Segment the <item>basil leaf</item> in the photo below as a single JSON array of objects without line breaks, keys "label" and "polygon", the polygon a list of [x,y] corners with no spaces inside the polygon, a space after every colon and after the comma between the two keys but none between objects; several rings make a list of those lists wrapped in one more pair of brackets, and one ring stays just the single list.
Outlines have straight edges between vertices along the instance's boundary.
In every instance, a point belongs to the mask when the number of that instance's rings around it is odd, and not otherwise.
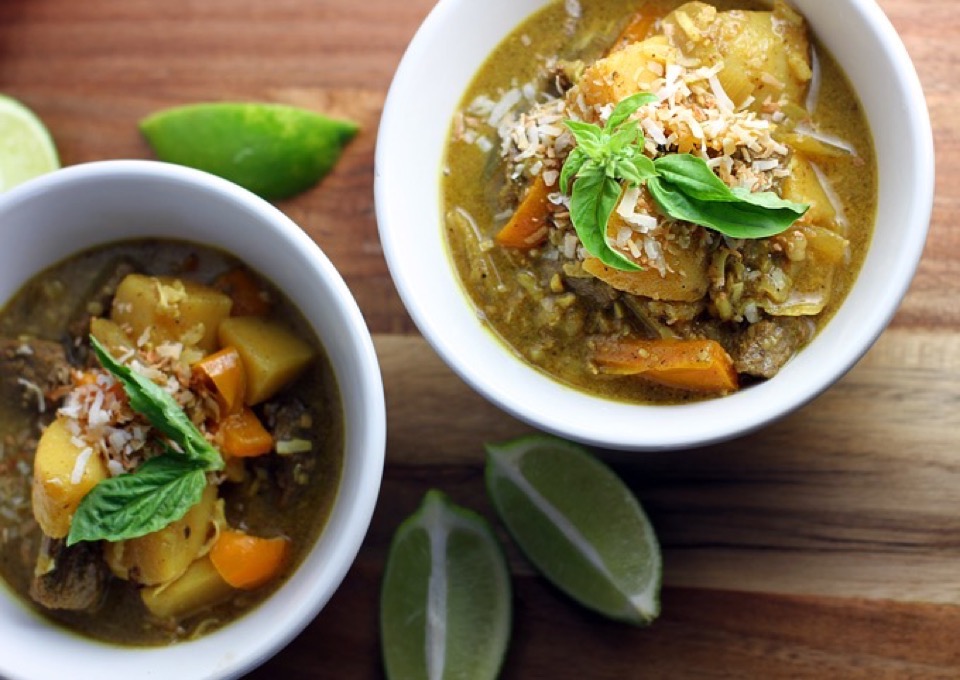
[{"label": "basil leaf", "polygon": [[654,162],[649,158],[641,154],[637,154],[628,160],[633,166],[636,173],[642,181],[646,181],[650,179],[658,176]]},{"label": "basil leaf", "polygon": [[707,227],[733,238],[753,239],[769,237],[781,233],[791,226],[798,218],[797,212],[791,208],[773,209],[736,199],[732,201],[703,201],[688,195],[662,178],[648,179],[646,187],[662,212],[670,217]]},{"label": "basil leaf", "polygon": [[630,96],[624,99],[617,104],[607,121],[605,128],[607,130],[614,130],[619,126],[641,107],[651,103],[660,102],[657,96],[648,92],[642,92]]},{"label": "basil leaf", "polygon": [[732,189],[732,193],[740,200],[750,203],[756,206],[775,210],[784,209],[792,211],[796,214],[796,218],[802,217],[810,207],[806,204],[798,204],[782,198],[773,192],[752,192],[742,187],[737,187]]},{"label": "basil leaf", "polygon": [[638,143],[642,135],[640,134],[639,123],[636,121],[631,121],[621,127],[621,128],[611,135],[607,147],[609,151],[614,157],[618,157],[624,153],[626,149],[631,147]]},{"label": "basil leaf", "polygon": [[565,120],[564,123],[572,132],[579,148],[581,148],[586,155],[596,160],[600,160],[604,152],[604,143],[602,137],[602,131],[598,126],[588,123],[572,120]]},{"label": "basil leaf", "polygon": [[203,464],[206,470],[222,470],[225,464],[219,453],[205,438],[187,416],[172,396],[150,380],[115,360],[91,334],[90,341],[93,349],[102,366],[119,380],[128,396],[132,409],[144,415],[153,426],[181,448],[182,454],[189,459]]},{"label": "basil leaf", "polygon": [[644,180],[637,171],[636,167],[632,164],[630,159],[622,159],[615,162],[614,167],[614,175],[635,186],[642,184]]},{"label": "basil leaf", "polygon": [[569,194],[569,188],[571,179],[577,174],[588,160],[588,158],[581,147],[574,147],[570,152],[567,157],[562,168],[560,176],[560,191],[564,194]]},{"label": "basil leaf", "polygon": [[658,175],[690,197],[705,201],[724,201],[735,200],[731,190],[709,167],[701,158],[688,154],[671,154],[655,159],[654,164]]},{"label": "basil leaf", "polygon": [[116,541],[136,538],[154,532],[183,517],[189,509],[199,502],[207,483],[204,471],[197,463],[169,453],[144,462],[136,472],[102,480],[83,498],[73,516],[67,540],[68,546],[78,542],[99,540]]},{"label": "basil leaf", "polygon": [[635,271],[641,269],[636,264],[611,248],[606,237],[607,223],[621,195],[620,182],[600,174],[585,176],[581,174],[574,184],[570,207],[571,217],[577,234],[587,251],[609,266],[626,271]]}]

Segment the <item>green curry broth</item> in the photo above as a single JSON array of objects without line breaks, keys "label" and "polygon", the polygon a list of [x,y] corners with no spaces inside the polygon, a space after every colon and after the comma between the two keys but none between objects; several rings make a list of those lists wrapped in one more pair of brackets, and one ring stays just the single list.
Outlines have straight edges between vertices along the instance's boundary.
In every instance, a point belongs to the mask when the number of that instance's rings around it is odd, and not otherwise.
[{"label": "green curry broth", "polygon": [[[332,509],[342,472],[343,436],[342,408],[334,374],[318,340],[301,313],[278,289],[263,281],[276,305],[271,315],[281,319],[316,349],[319,355],[302,376],[282,394],[295,394],[308,405],[313,419],[314,463],[307,474],[309,481],[282,510],[278,490],[264,479],[276,453],[248,463],[248,481],[241,484],[224,483],[220,488],[229,525],[259,536],[288,536],[292,542],[292,556],[279,577],[257,590],[236,592],[233,598],[173,626],[151,619],[141,601],[135,584],[112,578],[103,602],[94,613],[47,610],[32,602],[28,594],[41,536],[29,506],[33,455],[42,429],[56,414],[50,409],[38,419],[36,407],[25,408],[19,397],[8,393],[0,398],[0,506],[12,499],[25,499],[13,513],[7,505],[0,509],[0,577],[18,598],[43,615],[73,631],[110,643],[133,645],[161,645],[202,634],[230,622],[269,597],[294,572],[318,538]],[[172,275],[208,284],[220,273],[241,264],[236,258],[214,249],[173,241],[141,241],[115,244],[88,251],[57,264],[28,281],[0,312],[0,337],[30,336],[42,340],[63,341],[67,320],[90,293],[99,273],[121,256],[135,261],[141,273]]]},{"label": "green curry broth", "polygon": [[[499,215],[507,185],[497,139],[492,150],[485,153],[475,144],[455,139],[451,132],[447,146],[442,180],[443,210],[448,256],[452,259],[464,289],[488,327],[514,354],[561,382],[610,399],[634,403],[676,403],[703,399],[702,395],[652,384],[640,379],[604,376],[589,369],[585,339],[589,311],[580,299],[574,301],[548,326],[529,321],[543,314],[537,298],[528,294],[516,299],[532,269],[524,255],[497,246],[487,252],[480,249],[480,241],[492,238],[507,220]],[[562,2],[552,2],[524,21],[495,48],[469,85],[459,104],[462,111],[481,94],[494,99],[509,89],[528,82],[539,82],[540,91],[547,85],[541,76],[546,58],[581,59],[588,64],[601,56],[638,9],[663,17],[686,0],[582,0],[582,14],[572,35],[564,31],[569,19]],[[815,319],[818,331],[834,315],[852,285],[867,253],[876,211],[877,180],[872,139],[860,103],[840,67],[807,28],[812,48],[817,52],[821,70],[821,86],[816,108],[810,117],[819,130],[852,144],[856,155],[818,159],[818,165],[828,179],[849,227],[843,233],[850,242],[850,265],[836,268],[830,302]],[[765,10],[769,4],[747,0],[714,0],[710,3],[720,11],[734,9]],[[604,332],[602,325],[589,332]]]}]

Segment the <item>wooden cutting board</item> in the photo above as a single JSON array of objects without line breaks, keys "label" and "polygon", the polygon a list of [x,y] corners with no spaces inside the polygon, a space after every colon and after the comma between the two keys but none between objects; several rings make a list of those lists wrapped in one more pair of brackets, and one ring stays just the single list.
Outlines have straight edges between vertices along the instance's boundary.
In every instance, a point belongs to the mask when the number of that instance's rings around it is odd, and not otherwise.
[{"label": "wooden cutting board", "polygon": [[[727,677],[738,678],[960,678],[960,265],[960,98],[956,86],[960,56],[960,15],[954,0],[880,0],[916,62],[933,119],[938,155],[938,191],[927,252],[900,312],[873,351],[838,385],[795,415],[749,437],[704,449],[666,454],[600,454],[620,472],[648,510],[665,548],[663,615],[651,628],[641,630],[606,622],[573,605],[534,573],[501,531],[515,577],[514,634],[502,677],[566,679]],[[318,242],[345,276],[376,336],[387,392],[389,426],[387,464],[379,506],[357,562],[326,609],[290,646],[250,676],[254,678],[382,678],[377,627],[378,590],[389,539],[402,517],[414,509],[427,489],[436,487],[492,518],[482,484],[482,443],[531,431],[477,396],[440,362],[416,332],[392,285],[378,244],[372,199],[373,153],[380,112],[395,64],[434,0],[83,0],[0,0],[0,90],[24,100],[48,123],[66,165],[107,158],[150,157],[135,123],[161,107],[206,100],[261,100],[299,105],[358,120],[364,127],[332,175],[315,189],[280,206]]]}]

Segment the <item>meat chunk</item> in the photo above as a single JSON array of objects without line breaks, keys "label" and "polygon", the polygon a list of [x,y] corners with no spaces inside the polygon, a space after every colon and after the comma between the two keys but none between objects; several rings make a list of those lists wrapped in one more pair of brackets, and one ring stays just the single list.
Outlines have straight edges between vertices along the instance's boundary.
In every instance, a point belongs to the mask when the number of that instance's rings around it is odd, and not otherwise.
[{"label": "meat chunk", "polygon": [[[280,500],[281,505],[288,505],[307,482],[316,465],[316,452],[312,449],[316,444],[315,419],[304,402],[295,398],[283,398],[267,404],[264,409],[267,426],[272,433],[277,446],[278,456],[269,456],[270,473],[281,491]],[[285,443],[294,446],[294,451],[284,452]],[[297,450],[297,446],[310,447],[303,450]]]},{"label": "meat chunk", "polygon": [[64,348],[60,343],[36,339],[22,339],[0,338],[0,390],[9,395],[20,394],[25,405],[35,404],[39,410],[45,411],[46,401],[56,388],[69,384],[71,367]]},{"label": "meat chunk", "polygon": [[736,341],[732,349],[736,372],[771,379],[809,338],[810,331],[805,322],[795,318],[783,318],[775,320],[763,320],[749,326]]},{"label": "meat chunk", "polygon": [[102,557],[99,545],[83,541],[67,548],[64,540],[44,537],[37,565],[37,569],[30,590],[31,598],[47,609],[86,610],[94,608],[99,604],[104,593],[108,576],[106,565]]},{"label": "meat chunk", "polygon": [[579,298],[587,300],[592,305],[600,309],[608,309],[621,294],[607,284],[594,277],[581,277],[565,275],[564,284],[570,288]]}]

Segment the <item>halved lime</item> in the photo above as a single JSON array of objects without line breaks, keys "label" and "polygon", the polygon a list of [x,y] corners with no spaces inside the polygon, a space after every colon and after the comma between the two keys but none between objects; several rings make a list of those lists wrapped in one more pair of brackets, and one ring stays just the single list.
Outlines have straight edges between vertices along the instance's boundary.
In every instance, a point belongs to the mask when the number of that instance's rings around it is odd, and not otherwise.
[{"label": "halved lime", "polygon": [[544,435],[532,435],[504,443],[487,445],[486,483],[489,495],[502,520],[516,541],[535,566],[553,583],[583,605],[611,618],[641,625],[649,623],[658,616],[662,568],[660,550],[654,531],[636,498],[619,478],[606,466],[580,446],[567,441]]},{"label": "halved lime", "polygon": [[401,524],[392,541],[386,565],[381,597],[380,619],[383,654],[387,676],[392,680],[486,680],[497,676],[505,654],[511,627],[511,590],[509,574],[501,549],[488,523],[480,515],[455,505],[441,492],[432,489],[425,496],[420,509]]},{"label": "halved lime", "polygon": [[344,147],[357,133],[359,127],[353,122],[334,119],[297,107],[259,103],[199,103],[159,111],[141,121],[140,128],[160,160],[200,169],[230,180],[269,200],[285,198],[306,190],[326,175],[338,160]]},{"label": "halved lime", "polygon": [[25,181],[59,168],[60,164],[55,146],[47,129],[35,114],[18,101],[0,94],[0,191],[4,191]]}]

